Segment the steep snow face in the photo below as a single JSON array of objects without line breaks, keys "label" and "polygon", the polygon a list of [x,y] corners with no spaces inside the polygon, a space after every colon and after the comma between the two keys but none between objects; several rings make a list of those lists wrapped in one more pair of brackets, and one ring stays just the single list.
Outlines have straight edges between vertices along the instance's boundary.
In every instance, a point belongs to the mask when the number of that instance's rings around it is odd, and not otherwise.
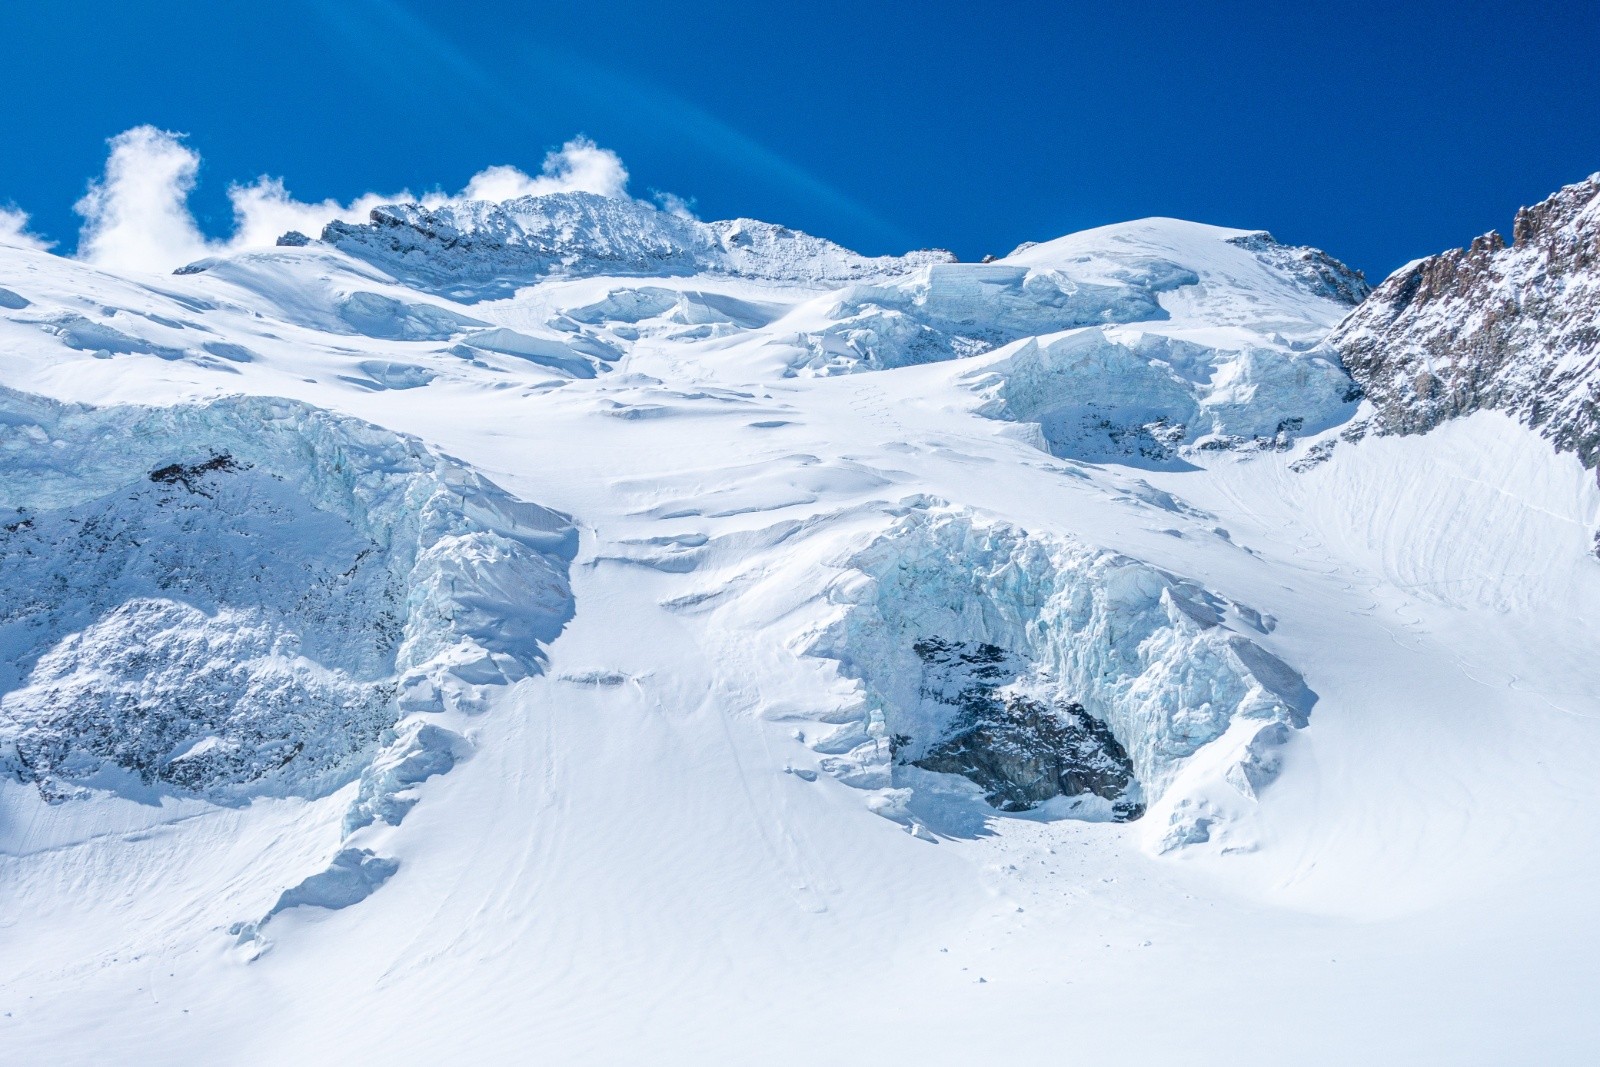
[{"label": "steep snow face", "polygon": [[473,201],[430,209],[414,204],[375,208],[368,224],[331,223],[322,234],[323,241],[417,286],[467,300],[507,294],[548,276],[721,274],[815,286],[902,273],[918,265],[950,258],[947,253],[919,252],[903,257],[864,258],[833,243],[779,226],[746,219],[708,223],[658,210],[641,202],[586,193],[558,193],[496,203]]},{"label": "steep snow face", "polygon": [[1329,338],[1375,407],[1371,428],[1381,433],[1421,433],[1447,419],[1483,408],[1503,410],[1548,437],[1559,451],[1574,451],[1587,468],[1600,465],[1600,177],[1599,173],[1517,213],[1510,248],[1496,231],[1475,239],[1470,246],[1423,259],[1396,272]]},{"label": "steep snow face", "polygon": [[[847,609],[810,651],[839,660],[841,672],[862,681],[866,715],[824,741],[825,751],[840,751],[835,738],[849,736],[861,743],[824,763],[832,773],[871,786],[886,775],[894,787],[939,786],[914,770],[964,771],[998,807],[1023,808],[1060,796],[1062,813],[1125,819],[1143,814],[1145,798],[1160,799],[1193,755],[1245,722],[1257,755],[1286,741],[1286,727],[1304,727],[1316,698],[1295,671],[1246,636],[1262,627],[1260,614],[1140,561],[1061,538],[1042,537],[954,508],[916,508],[854,560],[833,594]],[[972,768],[972,748],[1007,751],[1022,761],[1018,768]],[[1196,840],[1196,808],[1174,817],[1170,844]],[[1033,780],[1045,763],[1054,763],[1055,786],[1041,791]],[[1095,744],[1091,731],[1102,722],[1112,737]],[[1224,765],[1219,772],[1243,782],[1244,769]],[[987,747],[969,742],[980,729],[991,736]],[[1054,731],[1030,727],[1029,719],[1053,722]],[[1084,783],[1074,791],[1067,780],[1074,774]]]},{"label": "steep snow face", "polygon": [[0,496],[7,513],[0,537],[0,726],[15,770],[57,800],[96,786],[139,795],[166,787],[221,798],[249,793],[318,795],[349,779],[404,710],[473,702],[473,687],[527,675],[571,612],[564,565],[572,550],[572,532],[558,515],[517,501],[415,442],[295,403],[237,399],[165,409],[81,409],[7,391],[0,395]]}]

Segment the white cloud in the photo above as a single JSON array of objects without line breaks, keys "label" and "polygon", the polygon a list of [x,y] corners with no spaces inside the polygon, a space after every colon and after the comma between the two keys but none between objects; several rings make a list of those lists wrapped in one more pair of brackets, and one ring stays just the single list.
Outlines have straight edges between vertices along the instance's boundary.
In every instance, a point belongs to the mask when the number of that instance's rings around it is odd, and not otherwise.
[{"label": "white cloud", "polygon": [[697,217],[694,212],[694,201],[670,192],[652,191],[652,197],[660,210],[683,219],[695,220]]},{"label": "white cloud", "polygon": [[53,243],[28,232],[27,228],[29,217],[26,213],[14,207],[0,207],[0,245],[4,245],[36,251],[47,251]]},{"label": "white cloud", "polygon": [[297,201],[289,194],[282,180],[263,176],[249,185],[232,185],[228,193],[235,215],[235,233],[225,244],[225,250],[239,250],[274,246],[277,238],[290,231],[297,231],[315,238],[326,224],[337,219],[358,222],[365,221],[372,209],[383,204],[414,201],[415,197],[404,191],[393,195],[367,194],[345,205],[330,198],[315,204]]},{"label": "white cloud", "polygon": [[499,202],[519,197],[564,192],[586,192],[613,198],[625,198],[629,173],[616,153],[599,147],[592,140],[580,136],[569,141],[558,150],[547,154],[539,176],[531,177],[515,167],[503,165],[490,167],[474,175],[461,195],[461,199]]},{"label": "white cloud", "polygon": [[[534,177],[510,165],[491,166],[473,176],[460,194],[431,193],[418,197],[406,191],[388,195],[368,193],[346,204],[332,199],[313,203],[294,200],[281,179],[264,176],[248,184],[233,184],[227,192],[234,211],[235,232],[226,240],[206,240],[187,207],[187,197],[194,186],[200,158],[177,134],[145,125],[113,137],[105,174],[75,208],[85,219],[77,256],[96,264],[117,269],[168,271],[206,255],[273,246],[279,236],[294,229],[314,238],[332,220],[364,222],[374,207],[397,202],[420,202],[431,207],[471,200],[503,201],[524,196],[579,191],[617,198],[627,197],[628,172],[618,155],[581,136],[546,155],[540,174]],[[0,215],[0,240],[9,231]]]},{"label": "white cloud", "polygon": [[201,157],[181,142],[184,136],[147,125],[133,128],[109,140],[111,150],[102,179],[91,183],[88,192],[74,207],[84,220],[77,256],[102,267],[130,270],[168,270],[208,254],[208,244],[187,207],[187,196],[194,185]]}]

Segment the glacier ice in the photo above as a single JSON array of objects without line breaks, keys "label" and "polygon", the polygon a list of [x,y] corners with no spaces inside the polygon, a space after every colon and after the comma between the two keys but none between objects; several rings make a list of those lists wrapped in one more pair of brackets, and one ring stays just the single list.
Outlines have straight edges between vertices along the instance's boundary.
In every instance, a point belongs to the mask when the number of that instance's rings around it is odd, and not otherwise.
[{"label": "glacier ice", "polygon": [[56,798],[93,786],[123,791],[174,788],[220,799],[262,792],[321,795],[357,773],[410,702],[441,709],[451,700],[471,700],[471,687],[513,679],[540,668],[542,651],[572,612],[565,571],[576,541],[564,517],[507,496],[482,478],[407,438],[291,401],[235,398],[170,408],[86,408],[0,392],[0,499],[11,514],[1,528],[0,731],[19,772]]},{"label": "glacier ice", "polygon": [[995,418],[1037,424],[1048,450],[1058,456],[1090,461],[1114,461],[1139,466],[1182,468],[1185,448],[1287,448],[1297,436],[1313,434],[1348,420],[1360,395],[1330,350],[1295,351],[1242,339],[1237,347],[1217,347],[1132,327],[1078,330],[1055,336],[1028,339],[972,375],[971,382],[987,398],[981,412]]},{"label": "glacier ice", "polygon": [[291,909],[310,907],[331,910],[340,910],[361,902],[388,881],[399,869],[399,861],[376,855],[371,849],[343,848],[335,854],[325,869],[312,874],[282,892],[268,912],[258,921],[233,923],[228,932],[237,937],[236,944],[248,952],[248,960],[257,958],[271,948],[271,943],[262,930],[273,917]]},{"label": "glacier ice", "polygon": [[1078,280],[1063,270],[1035,269],[1002,263],[929,265],[904,278],[876,284],[858,284],[841,291],[828,311],[829,325],[802,338],[810,354],[795,370],[816,373],[878,370],[974,355],[1023,337],[1098,324],[1166,319],[1157,294],[1199,281],[1195,273],[1167,260],[1147,259],[1131,265],[1115,277],[1096,281]]},{"label": "glacier ice", "polygon": [[[1317,697],[1291,667],[1230,625],[1232,603],[1192,582],[1128,557],[1056,536],[1033,535],[962,508],[915,506],[850,562],[832,593],[842,612],[810,643],[809,652],[838,661],[840,673],[861,683],[861,712],[815,743],[826,768],[848,782],[870,788],[901,787],[917,779],[907,766],[947,771],[974,761],[950,746],[973,729],[972,709],[979,704],[988,735],[1015,749],[1025,735],[1036,739],[1013,765],[1036,777],[1047,763],[1059,780],[1054,786],[1000,779],[992,765],[975,779],[996,806],[1017,809],[1070,793],[1069,780],[1118,805],[1109,817],[1136,817],[1146,799],[1159,799],[1190,758],[1241,722],[1302,728]],[[1247,773],[1257,787],[1266,784],[1271,745],[1287,741],[1287,732],[1261,732]]]}]

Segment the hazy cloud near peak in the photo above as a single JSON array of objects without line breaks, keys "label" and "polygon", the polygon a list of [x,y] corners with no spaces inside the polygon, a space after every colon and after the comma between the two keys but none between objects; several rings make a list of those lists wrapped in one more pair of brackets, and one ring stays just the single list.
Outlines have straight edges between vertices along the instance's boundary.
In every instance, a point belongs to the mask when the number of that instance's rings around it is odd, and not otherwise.
[{"label": "hazy cloud near peak", "polygon": [[[234,183],[227,192],[234,211],[234,234],[218,241],[204,237],[186,203],[196,181],[201,156],[184,142],[184,135],[145,125],[112,137],[105,171],[74,208],[84,219],[77,256],[94,264],[121,270],[168,271],[208,255],[273,246],[279,236],[293,229],[315,237],[332,220],[364,222],[373,208],[386,203],[419,202],[431,207],[469,200],[502,201],[524,196],[579,191],[617,198],[625,197],[629,174],[617,154],[580,135],[548,154],[536,177],[510,165],[491,166],[474,175],[460,194],[367,193],[347,203],[329,199],[314,203],[296,201],[280,178],[263,176],[247,184]],[[27,216],[0,210],[0,241],[35,241],[23,228]]]},{"label": "hazy cloud near peak", "polygon": [[547,154],[539,176],[531,177],[513,166],[492,166],[474,175],[461,195],[461,199],[501,201],[524,196],[579,191],[615,198],[626,197],[628,172],[615,152],[601,148],[588,138],[580,136],[567,142],[561,149]]},{"label": "hazy cloud near peak", "polygon": [[47,251],[53,243],[28,232],[29,215],[16,207],[0,206],[0,245],[19,247],[35,251]]},{"label": "hazy cloud near peak", "polygon": [[382,204],[413,201],[418,199],[406,190],[388,196],[369,192],[345,205],[331,199],[315,203],[296,201],[287,190],[282,179],[264,176],[247,185],[232,184],[227,192],[234,211],[235,231],[230,239],[217,245],[218,250],[227,251],[274,246],[277,238],[292,230],[316,237],[327,223],[339,219],[355,222],[364,222],[372,209]]}]

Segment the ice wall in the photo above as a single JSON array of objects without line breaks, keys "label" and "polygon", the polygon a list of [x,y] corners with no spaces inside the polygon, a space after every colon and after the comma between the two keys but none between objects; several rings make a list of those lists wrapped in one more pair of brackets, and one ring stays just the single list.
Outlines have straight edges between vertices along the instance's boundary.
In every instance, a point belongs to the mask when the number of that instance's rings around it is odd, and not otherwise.
[{"label": "ice wall", "polygon": [[[1126,753],[1146,798],[1159,799],[1193,756],[1241,722],[1258,724],[1266,737],[1287,738],[1281,727],[1303,727],[1315,698],[1295,671],[1231,624],[1229,617],[1256,618],[1251,611],[1227,613],[1228,602],[1194,583],[1129,557],[1060,538],[1036,536],[956,507],[914,508],[853,560],[831,593],[842,609],[837,621],[813,643],[811,652],[838,660],[841,674],[860,680],[864,699],[859,719],[842,725],[822,746],[837,753],[826,767],[856,784],[903,786],[911,776],[893,756],[900,747],[914,755],[946,736],[955,713],[949,700],[931,700],[927,657],[919,655],[919,642],[989,646],[1004,657],[1012,691],[1065,707],[1076,704],[1108,727]],[[858,741],[847,749],[836,742],[841,737]]]}]

